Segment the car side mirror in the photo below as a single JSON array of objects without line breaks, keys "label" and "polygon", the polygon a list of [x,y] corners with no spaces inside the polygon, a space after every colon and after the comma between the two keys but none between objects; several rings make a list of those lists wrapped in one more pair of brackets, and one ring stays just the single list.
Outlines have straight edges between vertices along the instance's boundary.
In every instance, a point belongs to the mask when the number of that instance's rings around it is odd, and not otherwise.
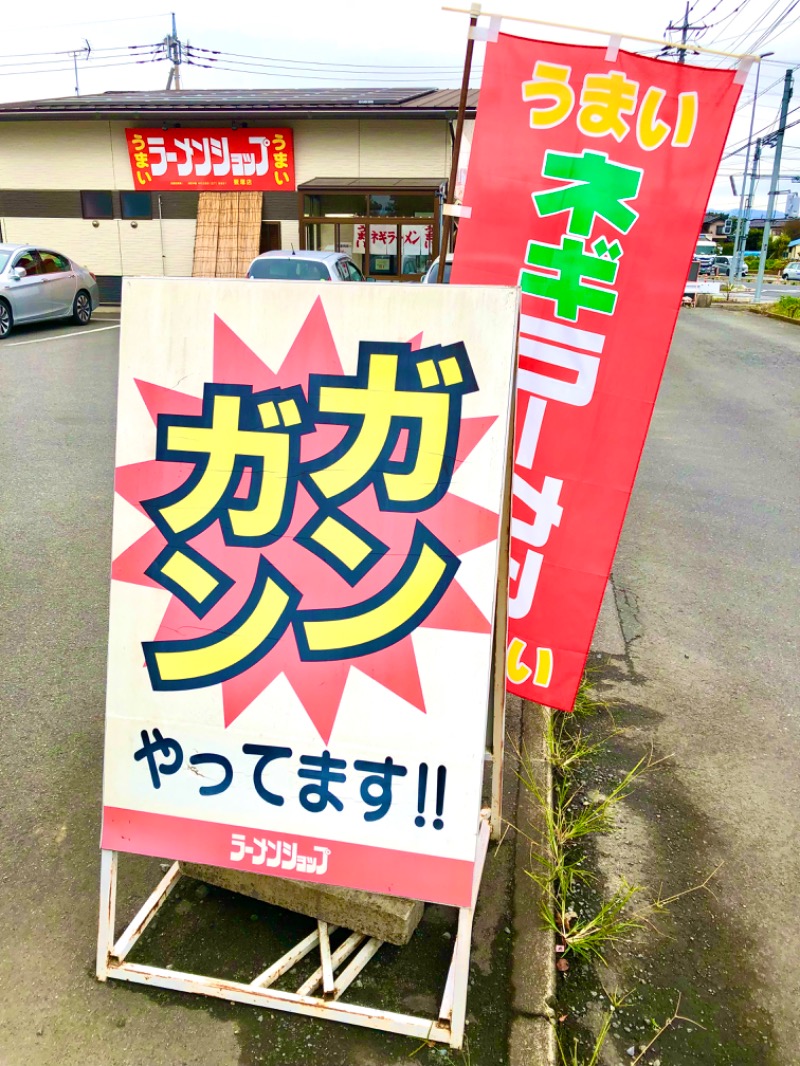
[{"label": "car side mirror", "polygon": [[14,267],[10,272],[10,276],[12,280],[20,280],[26,276],[27,272],[25,268],[19,267]]}]

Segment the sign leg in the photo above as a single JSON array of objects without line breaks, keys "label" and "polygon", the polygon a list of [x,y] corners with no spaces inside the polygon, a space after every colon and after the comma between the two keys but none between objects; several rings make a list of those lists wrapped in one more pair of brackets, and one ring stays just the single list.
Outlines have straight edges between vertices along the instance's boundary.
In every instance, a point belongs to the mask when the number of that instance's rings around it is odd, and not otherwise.
[{"label": "sign leg", "polygon": [[99,981],[105,981],[108,976],[108,962],[114,943],[118,861],[118,852],[103,849],[101,853],[101,880],[96,973]]}]

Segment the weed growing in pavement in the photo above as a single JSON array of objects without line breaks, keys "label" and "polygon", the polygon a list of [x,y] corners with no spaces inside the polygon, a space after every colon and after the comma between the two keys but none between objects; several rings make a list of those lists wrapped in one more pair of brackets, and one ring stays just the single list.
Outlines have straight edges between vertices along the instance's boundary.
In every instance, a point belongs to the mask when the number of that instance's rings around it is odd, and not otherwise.
[{"label": "weed growing in pavement", "polygon": [[800,317],[800,298],[792,296],[785,295],[780,297],[772,309],[777,313],[792,318]]},{"label": "weed growing in pavement", "polygon": [[[643,887],[623,880],[612,894],[603,896],[592,873],[585,866],[582,845],[591,835],[615,830],[615,812],[641,776],[660,766],[666,760],[654,758],[652,750],[605,793],[588,789],[583,780],[586,761],[598,756],[619,732],[614,722],[611,705],[598,697],[586,676],[580,687],[572,716],[552,711],[545,727],[545,757],[552,779],[543,787],[537,780],[529,751],[518,752],[520,780],[540,807],[542,830],[538,840],[531,841],[535,867],[527,873],[541,888],[541,915],[545,925],[555,932],[559,961],[555,964],[561,972],[569,970],[569,959],[605,962],[604,952],[612,946],[619,946],[681,896],[707,887],[716,870],[701,884],[670,897],[657,896],[653,901],[636,906],[634,902]],[[608,995],[610,1012],[603,1014],[592,1046],[583,1050],[578,1036],[566,1044],[556,1026],[556,1040],[562,1066],[596,1066],[610,1032],[615,1011],[627,997]],[[672,1015],[662,1024],[652,1019],[654,1036],[648,1042],[630,1050],[632,1066],[639,1064],[661,1035],[677,1021],[692,1021],[679,1014],[679,998]],[[599,740],[585,729],[581,720],[603,711],[609,716],[610,728]],[[583,886],[591,886],[595,903],[590,905],[584,892],[577,912],[572,906]]]}]

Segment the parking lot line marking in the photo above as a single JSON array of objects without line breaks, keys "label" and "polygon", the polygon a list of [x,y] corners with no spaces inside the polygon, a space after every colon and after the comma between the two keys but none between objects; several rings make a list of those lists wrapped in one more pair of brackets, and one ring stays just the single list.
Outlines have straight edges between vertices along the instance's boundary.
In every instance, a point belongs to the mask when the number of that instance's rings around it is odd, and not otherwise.
[{"label": "parking lot line marking", "polygon": [[46,336],[31,340],[11,342],[4,342],[0,347],[0,352],[9,347],[27,345],[25,344],[41,343],[47,340],[53,340],[64,339],[120,328],[120,323],[112,325],[89,330],[78,330],[65,334],[47,337]]}]

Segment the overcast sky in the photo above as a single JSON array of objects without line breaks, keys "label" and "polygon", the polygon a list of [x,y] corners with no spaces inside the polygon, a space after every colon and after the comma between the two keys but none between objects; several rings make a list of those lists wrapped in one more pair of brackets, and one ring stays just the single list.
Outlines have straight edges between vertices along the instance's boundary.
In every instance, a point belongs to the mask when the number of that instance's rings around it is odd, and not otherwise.
[{"label": "overcast sky", "polygon": [[[338,87],[380,85],[445,87],[459,84],[466,40],[467,16],[445,12],[437,0],[368,0],[239,1],[228,6],[203,0],[173,0],[179,38],[193,47],[229,53],[222,57],[196,51],[196,60],[210,66],[182,65],[182,86],[209,88],[296,88],[304,86]],[[40,0],[35,4],[5,4],[0,41],[0,101],[74,95],[76,87],[71,50],[93,49],[88,61],[80,55],[78,77],[81,94],[124,89],[164,89],[169,65],[151,49],[170,31],[169,0],[138,0],[135,18],[112,18],[117,7],[106,0],[84,0],[74,7],[52,0]],[[762,66],[755,120],[756,133],[775,127],[785,68],[800,63],[800,0],[693,0],[690,23],[709,26],[699,37],[702,45],[726,51],[775,52]],[[610,0],[601,6],[594,0],[567,0],[556,8],[563,22],[661,39],[668,24],[682,21],[685,0]],[[723,160],[710,205],[724,210],[736,205],[728,175],[734,175],[738,191],[744,166],[744,153]],[[729,139],[729,151],[747,140],[756,69],[752,69]],[[508,21],[503,30],[550,39],[597,43],[597,38],[548,27],[528,27]],[[796,169],[800,176],[800,125],[787,132],[781,188],[786,188]],[[488,9],[536,17],[544,8],[528,0],[491,0]],[[765,207],[773,153],[764,154],[755,207]],[[652,44],[627,42],[624,47],[658,51]],[[479,84],[481,49],[477,49],[475,85]],[[800,85],[790,107],[800,111]],[[724,62],[706,57],[700,61],[714,65]]]}]

